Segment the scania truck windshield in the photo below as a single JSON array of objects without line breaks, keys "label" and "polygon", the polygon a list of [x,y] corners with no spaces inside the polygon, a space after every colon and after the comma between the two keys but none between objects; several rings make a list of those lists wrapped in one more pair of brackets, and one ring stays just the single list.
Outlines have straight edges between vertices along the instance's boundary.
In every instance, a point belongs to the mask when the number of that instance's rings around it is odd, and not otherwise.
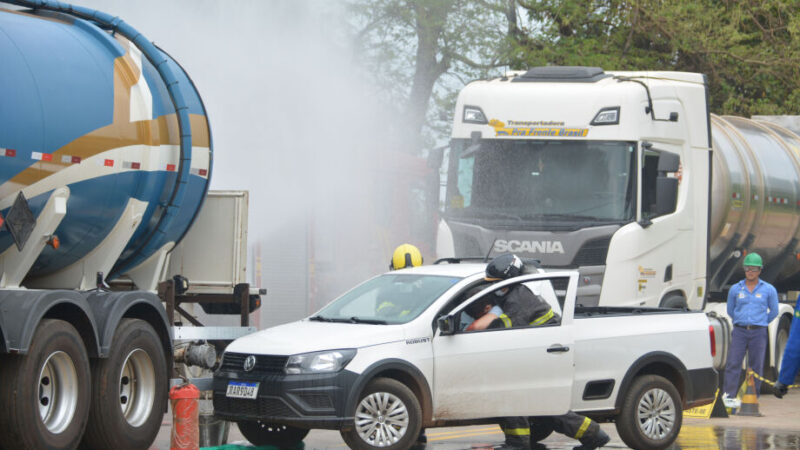
[{"label": "scania truck windshield", "polygon": [[636,144],[629,142],[545,140],[482,140],[477,142],[467,139],[453,139],[448,170],[446,213],[450,219],[498,228],[532,229],[580,228],[595,225],[630,222],[635,218]]}]

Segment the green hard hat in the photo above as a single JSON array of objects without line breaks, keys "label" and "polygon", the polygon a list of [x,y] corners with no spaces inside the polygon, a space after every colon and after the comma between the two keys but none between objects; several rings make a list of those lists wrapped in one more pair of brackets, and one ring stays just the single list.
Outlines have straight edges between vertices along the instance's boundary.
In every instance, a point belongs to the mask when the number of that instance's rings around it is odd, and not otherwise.
[{"label": "green hard hat", "polygon": [[760,255],[756,253],[750,253],[746,255],[742,266],[750,266],[763,267],[762,259]]}]

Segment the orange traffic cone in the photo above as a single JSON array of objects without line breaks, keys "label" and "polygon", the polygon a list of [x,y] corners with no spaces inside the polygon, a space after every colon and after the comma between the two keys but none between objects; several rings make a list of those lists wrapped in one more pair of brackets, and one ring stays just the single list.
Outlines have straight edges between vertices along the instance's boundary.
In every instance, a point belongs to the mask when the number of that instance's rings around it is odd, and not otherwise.
[{"label": "orange traffic cone", "polygon": [[759,413],[758,406],[758,401],[755,388],[755,384],[752,369],[748,368],[747,375],[747,386],[746,391],[742,398],[741,407],[737,415],[750,416],[763,416]]}]

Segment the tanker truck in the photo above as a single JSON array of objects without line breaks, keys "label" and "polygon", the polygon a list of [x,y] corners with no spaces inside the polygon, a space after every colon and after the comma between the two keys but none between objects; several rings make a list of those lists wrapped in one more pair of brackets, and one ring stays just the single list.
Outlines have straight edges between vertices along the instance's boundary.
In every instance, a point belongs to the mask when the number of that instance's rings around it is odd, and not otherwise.
[{"label": "tanker truck", "polygon": [[[725,305],[728,287],[743,278],[742,261],[747,252],[758,252],[765,260],[762,278],[776,286],[782,300],[796,300],[800,283],[800,137],[777,120],[791,126],[791,118],[742,118],[710,114],[706,76],[679,72],[607,72],[600,68],[550,66],[509,73],[505,76],[469,83],[458,96],[447,164],[446,205],[437,236],[437,257],[489,257],[506,251],[539,260],[544,267],[577,269],[580,273],[579,302],[586,306],[629,306],[686,308],[711,312],[720,350],[715,359],[717,369],[724,367],[730,324]],[[774,379],[787,338],[793,308],[781,301],[778,319],[769,324],[769,351],[765,363],[766,375]]]},{"label": "tanker truck", "polygon": [[[208,193],[212,164],[212,142],[206,111],[195,85],[176,61],[119,18],[93,10],[57,2],[17,0],[0,7],[0,295],[0,448],[148,448],[160,429],[173,373],[211,383],[210,371],[217,359],[213,345],[255,330],[248,326],[248,313],[258,306],[262,292],[245,284],[247,192]],[[191,311],[197,302],[209,313],[240,314],[242,327],[190,327],[201,324]]]}]

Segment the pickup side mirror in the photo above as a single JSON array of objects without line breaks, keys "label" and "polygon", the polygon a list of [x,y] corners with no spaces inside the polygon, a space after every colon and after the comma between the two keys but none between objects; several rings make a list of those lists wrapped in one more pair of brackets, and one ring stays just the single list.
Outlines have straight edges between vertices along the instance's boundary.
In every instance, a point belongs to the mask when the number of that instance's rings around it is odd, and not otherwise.
[{"label": "pickup side mirror", "polygon": [[441,335],[444,336],[449,335],[453,335],[455,332],[455,322],[453,316],[448,315],[437,318],[437,325]]}]

